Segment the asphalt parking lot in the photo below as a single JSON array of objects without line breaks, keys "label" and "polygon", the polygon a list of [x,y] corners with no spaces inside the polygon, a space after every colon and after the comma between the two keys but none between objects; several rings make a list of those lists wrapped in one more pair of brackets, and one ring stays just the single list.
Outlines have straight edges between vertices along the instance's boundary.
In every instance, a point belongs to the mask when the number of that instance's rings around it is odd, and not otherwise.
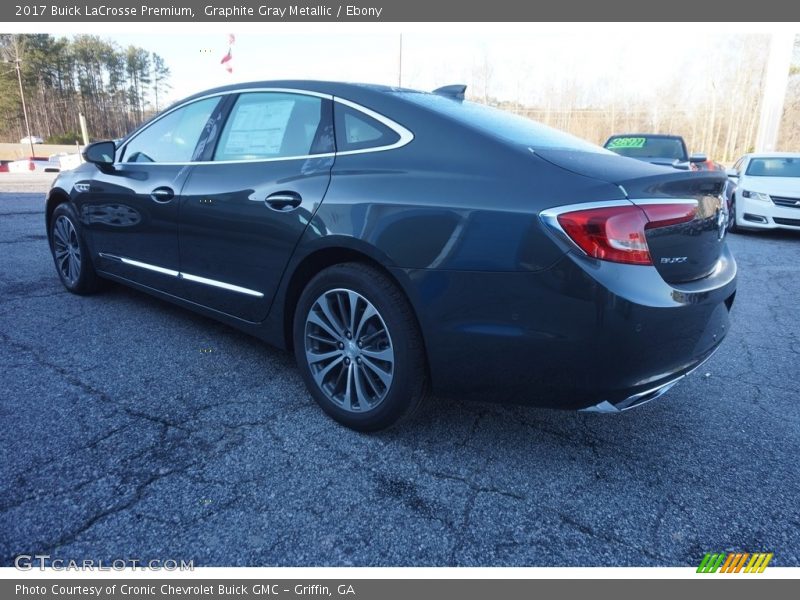
[{"label": "asphalt parking lot", "polygon": [[39,553],[66,559],[185,559],[200,565],[604,566],[697,565],[706,551],[774,552],[773,565],[800,566],[800,317],[800,233],[734,234],[728,239],[740,265],[740,281],[729,338],[714,358],[660,400],[616,417],[437,399],[405,427],[376,435],[357,434],[330,421],[306,394],[291,357],[220,324],[118,285],[94,297],[76,297],[62,289],[48,252],[43,223],[43,195],[52,177],[0,175],[0,424],[0,565],[11,566],[15,555]]}]

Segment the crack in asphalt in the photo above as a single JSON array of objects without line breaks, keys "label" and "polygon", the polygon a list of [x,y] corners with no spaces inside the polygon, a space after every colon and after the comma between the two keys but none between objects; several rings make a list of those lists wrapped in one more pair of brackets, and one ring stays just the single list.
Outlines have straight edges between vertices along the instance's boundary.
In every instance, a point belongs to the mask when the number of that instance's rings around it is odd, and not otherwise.
[{"label": "crack in asphalt", "polygon": [[38,243],[38,241],[42,239],[46,239],[46,236],[28,236],[24,239],[0,240],[0,245],[14,245],[28,243]]},{"label": "crack in asphalt", "polygon": [[20,301],[25,300],[49,298],[57,296],[65,296],[65,292],[62,290],[58,290],[51,293],[43,294],[32,294],[15,296],[3,298],[0,298],[0,305],[9,304]]},{"label": "crack in asphalt", "polygon": [[587,536],[598,539],[607,543],[613,543],[625,547],[630,548],[650,558],[658,561],[664,564],[674,564],[674,557],[657,553],[646,547],[630,543],[629,541],[603,530],[597,530],[593,527],[574,518],[571,515],[559,512],[558,515],[564,525]]},{"label": "crack in asphalt", "polygon": [[39,210],[37,211],[18,211],[0,212],[0,216],[14,216],[33,215],[37,215],[44,216],[44,211]]},{"label": "crack in asphalt", "polygon": [[73,529],[51,542],[35,542],[31,545],[36,549],[32,554],[41,554],[51,555],[55,553],[57,549],[77,541],[80,536],[101,521],[109,517],[117,514],[134,506],[144,499],[147,488],[157,481],[174,473],[168,472],[163,474],[154,474],[136,486],[134,493],[130,499],[107,508],[96,511]]},{"label": "crack in asphalt", "polygon": [[454,474],[430,470],[421,466],[421,472],[436,479],[455,481],[463,484],[475,492],[480,493],[497,494],[520,501],[525,501],[528,497],[515,492],[496,487],[481,485],[466,477]]},{"label": "crack in asphalt", "polygon": [[[135,491],[131,498],[108,507],[93,511],[86,519],[55,540],[49,542],[40,540],[32,544],[38,554],[51,554],[57,549],[73,542],[99,522],[109,517],[132,507],[142,500],[148,487],[163,478],[186,470],[198,464],[196,460],[186,462],[179,467],[173,468],[158,467],[157,471],[149,473],[145,479],[136,485]],[[153,461],[153,466],[164,463],[174,464],[179,447],[183,438],[169,440],[167,434],[170,429],[189,431],[182,423],[138,411],[124,406],[121,410],[128,416],[139,419],[161,428],[161,443],[157,446],[146,447],[142,452],[128,457],[128,459],[146,456],[157,458],[161,455],[162,460]],[[115,404],[106,392],[91,385],[71,373],[65,368],[44,358],[35,347],[14,340],[4,332],[0,331],[0,342],[28,355],[40,366],[56,373],[64,382],[86,394],[108,404]],[[20,476],[17,477],[17,485],[12,491],[19,495],[14,501],[10,499],[11,493],[0,507],[0,512],[6,512],[28,502],[40,499],[42,495],[34,493],[21,495]],[[130,422],[117,427],[113,427],[97,436],[86,444],[70,450],[64,454],[70,454],[94,448],[130,426]],[[49,497],[65,495],[78,491],[96,480],[84,480],[72,487],[53,491],[44,495]],[[0,557],[2,564],[10,564],[14,556]],[[121,474],[129,476],[134,474],[122,465]]]},{"label": "crack in asphalt", "polygon": [[[29,529],[0,540],[0,564],[10,564],[13,545],[30,544],[24,552],[108,555],[120,543],[162,547],[196,556],[200,565],[234,561],[250,564],[553,564],[555,560],[603,564],[643,561],[661,565],[693,564],[713,545],[766,542],[787,565],[800,559],[800,521],[793,517],[791,501],[800,491],[792,461],[798,450],[792,367],[800,349],[797,321],[783,303],[799,293],[793,268],[762,272],[763,256],[747,251],[735,314],[736,338],[708,364],[712,378],[688,377],[675,406],[656,404],[620,418],[538,411],[519,407],[444,401],[415,418],[412,428],[367,436],[344,430],[323,417],[304,392],[289,355],[271,351],[221,325],[146,298],[137,292],[107,295],[99,302],[75,298],[59,288],[49,256],[0,285],[0,345],[8,349],[5,370],[16,375],[37,374],[39,390],[55,381],[48,416],[73,419],[63,445],[48,455],[36,454],[0,478],[0,525],[23,522]],[[155,324],[152,352],[162,343],[165,358],[136,385],[119,385],[114,379],[138,374],[108,370],[87,332],[72,355],[48,351],[51,340],[16,331],[34,332],[39,324],[67,340],[84,327],[94,327],[96,312],[111,335],[124,336],[142,321]],[[217,348],[198,368],[189,360],[170,362],[171,353],[184,351],[187,345]],[[17,225],[16,239],[0,241],[11,255],[29,251]],[[118,313],[133,306],[144,308],[120,324]],[[9,435],[14,451],[24,452],[26,442]],[[0,420],[18,408],[0,404]],[[745,248],[768,246],[753,236]],[[64,365],[79,356],[77,371]],[[189,377],[172,373],[189,365]],[[33,321],[52,312],[62,317]],[[719,405],[696,402],[692,395]]]}]

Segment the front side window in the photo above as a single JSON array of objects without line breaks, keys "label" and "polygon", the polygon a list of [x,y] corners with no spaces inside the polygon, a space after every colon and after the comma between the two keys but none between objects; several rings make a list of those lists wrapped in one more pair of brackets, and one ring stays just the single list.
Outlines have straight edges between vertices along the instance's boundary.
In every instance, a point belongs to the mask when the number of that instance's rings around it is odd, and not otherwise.
[{"label": "front side window", "polygon": [[323,117],[323,100],[317,97],[298,94],[273,92],[254,92],[241,94],[233,107],[221,134],[214,156],[215,161],[246,160],[302,157],[322,152],[319,141],[324,136]]},{"label": "front side window", "polygon": [[199,138],[209,118],[220,101],[220,96],[197,101],[175,110],[160,118],[137,135],[127,144],[123,158],[123,162],[158,163],[185,162],[192,161]]}]

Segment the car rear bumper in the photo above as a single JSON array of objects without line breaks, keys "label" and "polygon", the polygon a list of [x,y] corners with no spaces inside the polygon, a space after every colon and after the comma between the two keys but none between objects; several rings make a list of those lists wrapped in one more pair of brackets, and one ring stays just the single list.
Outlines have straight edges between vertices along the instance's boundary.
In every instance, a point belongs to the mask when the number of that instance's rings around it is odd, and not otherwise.
[{"label": "car rear bumper", "polygon": [[719,348],[719,343],[704,357],[683,372],[673,376],[665,382],[639,392],[633,394],[624,399],[611,402],[604,400],[594,405],[581,409],[582,412],[594,412],[608,414],[617,414],[642,405],[661,397],[684,378],[699,368],[710,359]]},{"label": "car rear bumper", "polygon": [[736,286],[736,263],[726,248],[715,272],[704,280],[683,286],[669,286],[652,267],[613,264],[568,254],[547,270],[530,273],[503,273],[414,270],[403,273],[423,328],[434,391],[443,395],[489,401],[510,402],[569,409],[623,409],[651,400],[697,367],[715,351],[726,334]]}]

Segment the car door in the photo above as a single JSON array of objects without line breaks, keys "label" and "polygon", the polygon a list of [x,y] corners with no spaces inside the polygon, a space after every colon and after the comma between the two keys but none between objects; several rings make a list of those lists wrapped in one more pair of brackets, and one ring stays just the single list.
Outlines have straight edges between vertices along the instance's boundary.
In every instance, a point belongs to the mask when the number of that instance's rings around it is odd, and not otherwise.
[{"label": "car door", "polygon": [[334,157],[331,97],[300,91],[260,90],[241,93],[235,99],[216,143],[208,147],[203,161],[194,167],[182,193],[179,230],[182,295],[193,302],[250,321],[259,321],[265,318],[289,258],[327,189]]},{"label": "car door", "polygon": [[119,276],[134,282],[174,294],[179,291],[178,213],[180,193],[191,170],[191,163],[197,151],[202,151],[200,141],[206,134],[211,117],[217,113],[222,98],[218,96],[189,103],[166,113],[137,133],[120,148],[113,168],[98,170],[91,180],[82,183],[81,192],[76,200],[84,225],[88,232],[99,270]]}]

